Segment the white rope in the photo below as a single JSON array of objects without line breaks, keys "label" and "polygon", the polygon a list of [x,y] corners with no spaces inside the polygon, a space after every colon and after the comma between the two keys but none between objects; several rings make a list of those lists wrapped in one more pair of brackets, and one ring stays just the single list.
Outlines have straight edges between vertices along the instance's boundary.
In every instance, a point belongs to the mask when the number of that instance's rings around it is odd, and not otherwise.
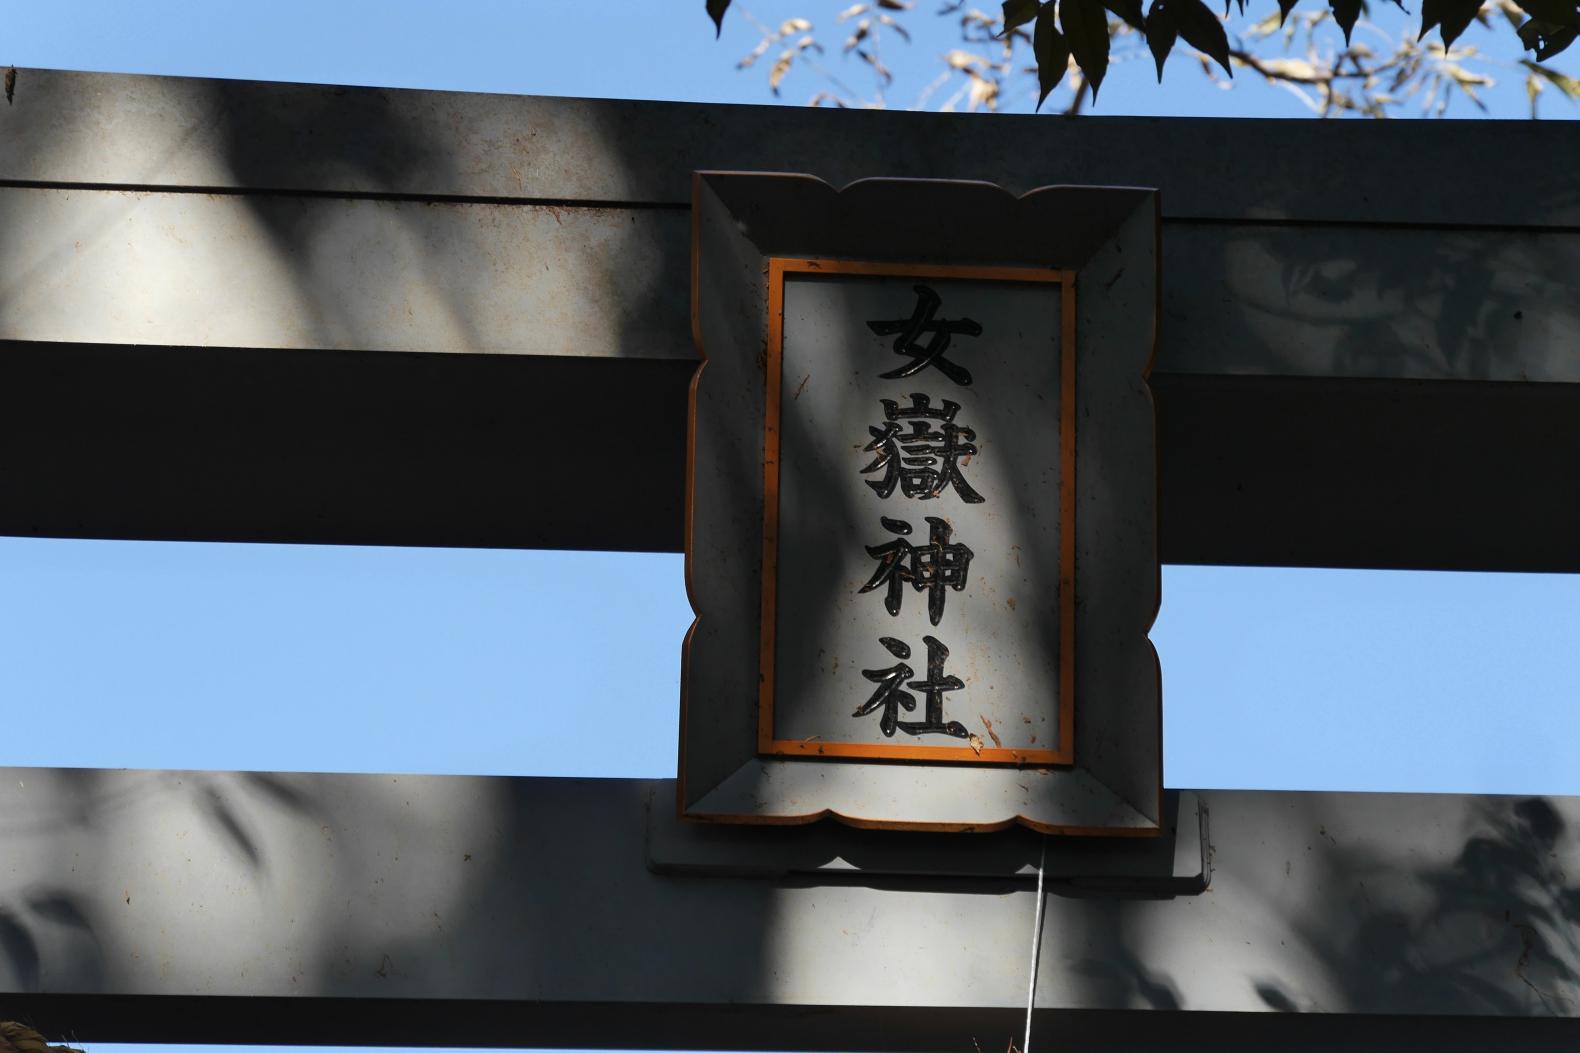
[{"label": "white rope", "polygon": [[1041,935],[1045,901],[1044,896],[1044,872],[1046,857],[1047,836],[1041,838],[1042,844],[1037,871],[1037,882],[1033,931],[1031,945],[1025,1028],[1021,1053],[1030,1053],[1032,1018],[1038,974]]}]

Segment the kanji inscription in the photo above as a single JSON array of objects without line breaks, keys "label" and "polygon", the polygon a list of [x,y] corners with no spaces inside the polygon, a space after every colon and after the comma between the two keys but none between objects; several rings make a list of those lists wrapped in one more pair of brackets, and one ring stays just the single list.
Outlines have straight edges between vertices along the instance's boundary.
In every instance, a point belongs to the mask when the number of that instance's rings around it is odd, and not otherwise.
[{"label": "kanji inscription", "polygon": [[864,593],[886,587],[885,606],[891,616],[900,615],[906,583],[928,594],[929,621],[936,627],[943,618],[945,589],[964,590],[973,552],[965,544],[951,542],[952,529],[946,520],[929,515],[929,541],[923,545],[913,545],[904,538],[913,528],[905,521],[881,517],[880,521],[885,529],[902,536],[883,545],[867,546],[868,555],[878,560],[878,567],[859,591]]},{"label": "kanji inscription", "polygon": [[950,488],[968,503],[981,504],[986,499],[966,482],[961,467],[962,458],[967,461],[978,452],[975,430],[955,424],[954,418],[961,405],[946,398],[937,410],[930,406],[930,397],[923,393],[910,394],[911,406],[902,409],[893,399],[881,399],[885,423],[867,428],[871,440],[862,449],[877,456],[861,470],[862,474],[881,473],[879,478],[865,481],[880,497],[885,499],[894,494],[897,483],[904,498],[934,499]]},{"label": "kanji inscription", "polygon": [[769,751],[834,753],[838,755],[1018,762],[1056,760],[1062,748],[1058,712],[1070,680],[1061,659],[1063,592],[1061,485],[1062,324],[1065,289],[1046,272],[1016,281],[956,274],[839,274],[825,267],[783,274],[778,396],[777,451],[769,450],[778,503],[770,510],[774,596],[765,654],[772,663]]},{"label": "kanji inscription", "polygon": [[[879,727],[884,736],[893,737],[897,729],[911,735],[935,733],[968,739],[969,733],[961,722],[943,720],[943,692],[962,690],[964,684],[958,677],[944,675],[944,663],[950,651],[943,643],[931,636],[924,636],[927,649],[927,677],[921,681],[910,680],[915,671],[904,661],[911,657],[911,650],[905,642],[889,637],[882,637],[878,640],[899,662],[887,669],[861,670],[862,676],[878,685],[877,690],[851,715],[862,718],[876,710],[881,712]],[[922,692],[926,701],[923,717],[919,722],[898,720],[898,710],[915,711],[916,697],[903,690],[902,686]]]},{"label": "kanji inscription", "polygon": [[898,379],[911,376],[931,365],[956,384],[968,387],[972,382],[972,376],[968,369],[943,357],[955,334],[981,336],[982,326],[971,318],[939,319],[935,316],[941,304],[941,296],[929,286],[919,284],[913,287],[918,299],[909,318],[892,320],[870,320],[866,325],[875,333],[883,336],[898,334],[893,344],[893,352],[910,358],[911,362],[880,375],[885,379]]}]

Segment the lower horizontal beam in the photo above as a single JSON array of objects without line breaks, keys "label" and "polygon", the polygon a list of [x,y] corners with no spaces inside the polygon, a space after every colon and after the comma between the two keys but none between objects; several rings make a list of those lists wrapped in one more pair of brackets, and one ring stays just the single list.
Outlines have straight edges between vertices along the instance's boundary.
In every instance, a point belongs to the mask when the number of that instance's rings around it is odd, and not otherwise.
[{"label": "lower horizontal beam", "polygon": [[[519,356],[187,349],[0,342],[0,535],[678,552],[682,544],[686,398],[693,362]],[[1174,563],[1580,572],[1580,489],[1567,484],[1580,457],[1580,385],[1451,381],[1358,380],[1161,374],[1152,379],[1158,407],[1162,559]]]},{"label": "lower horizontal beam", "polygon": [[[950,859],[934,874],[888,868],[906,834],[871,830],[838,841],[849,868],[766,877],[655,873],[644,845],[651,809],[673,807],[673,781],[2,768],[0,788],[0,1015],[86,1040],[583,1046],[682,1049],[1001,1050],[1019,1029],[1036,892],[1029,883],[961,876]],[[1057,1049],[1194,1051],[1236,1036],[1265,1048],[1466,1049],[1500,1038],[1535,1050],[1580,1041],[1580,798],[1195,791],[1211,820],[1212,885],[1198,895],[1050,882],[1038,970],[1039,1027]],[[1016,829],[958,836],[1007,859],[1037,837]],[[1066,869],[1079,845],[1048,838],[1049,873]]]}]

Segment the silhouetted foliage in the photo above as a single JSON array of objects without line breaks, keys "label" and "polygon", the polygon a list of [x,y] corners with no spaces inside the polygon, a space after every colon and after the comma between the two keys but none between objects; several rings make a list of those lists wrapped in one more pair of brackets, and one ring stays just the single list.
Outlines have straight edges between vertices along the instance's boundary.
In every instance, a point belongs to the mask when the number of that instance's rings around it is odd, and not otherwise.
[{"label": "silhouetted foliage", "polygon": [[[1580,32],[1580,0],[1422,0],[1420,36],[1398,40],[1391,53],[1354,40],[1354,31],[1368,11],[1368,0],[1327,0],[1324,7],[1296,12],[1296,0],[1277,0],[1277,9],[1232,40],[1224,24],[1234,3],[1244,15],[1247,0],[1226,0],[1222,19],[1202,0],[1137,0],[1004,0],[998,16],[954,0],[937,13],[958,18],[963,46],[944,55],[945,70],[921,95],[919,106],[952,80],[959,88],[945,96],[941,108],[996,109],[1011,78],[1028,72],[1037,78],[1037,109],[1061,83],[1072,89],[1066,113],[1078,112],[1086,98],[1094,99],[1111,63],[1145,46],[1155,61],[1160,83],[1168,55],[1187,49],[1214,80],[1213,63],[1232,79],[1236,68],[1248,69],[1295,94],[1320,116],[1348,113],[1385,117],[1408,102],[1419,102],[1424,112],[1441,115],[1456,96],[1486,109],[1477,91],[1494,81],[1469,63],[1486,61],[1474,47],[1455,43],[1473,22],[1505,21],[1523,48],[1535,55],[1518,61],[1534,118],[1540,96],[1551,88],[1572,100],[1580,100],[1580,82],[1544,63],[1570,46]],[[904,21],[915,0],[863,0],[838,12],[834,21],[849,31],[841,50],[869,66],[875,82],[871,97],[859,96],[828,71],[818,68],[831,87],[812,96],[812,105],[882,106],[893,77],[879,45],[885,32],[910,40]],[[774,28],[758,25],[763,39],[736,67],[748,68],[772,49],[780,49],[768,72],[769,89],[778,95],[785,77],[797,63],[813,65],[825,50],[808,18],[795,16]],[[1331,21],[1342,32],[1343,48],[1320,46],[1316,31]],[[718,33],[731,0],[707,0],[707,11]],[[1025,65],[1024,49],[1031,50],[1032,66]],[[1270,54],[1281,38],[1283,54]]]}]

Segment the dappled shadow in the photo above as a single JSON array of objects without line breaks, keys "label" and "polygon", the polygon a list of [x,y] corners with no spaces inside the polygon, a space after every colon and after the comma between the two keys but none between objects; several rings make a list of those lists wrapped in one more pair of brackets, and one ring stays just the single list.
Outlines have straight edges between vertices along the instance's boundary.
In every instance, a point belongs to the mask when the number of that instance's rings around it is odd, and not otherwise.
[{"label": "dappled shadow", "polygon": [[1580,309],[1567,279],[1580,262],[1580,242],[1565,232],[1432,230],[1244,223],[1171,228],[1164,243],[1170,280],[1166,310],[1173,336],[1159,367],[1172,372],[1516,381],[1578,379],[1571,348],[1580,337]]},{"label": "dappled shadow", "polygon": [[[194,991],[198,974],[218,992],[388,998],[467,998],[546,1007],[599,999],[633,1008],[693,1004],[840,1006],[854,999],[889,1005],[920,997],[990,1006],[1021,991],[1033,909],[1028,882],[997,879],[683,876],[650,872],[644,849],[645,796],[666,785],[625,780],[480,779],[390,776],[289,776],[271,792],[237,776],[186,781],[101,825],[89,807],[89,824],[59,837],[14,839],[41,848],[0,896],[0,988],[11,992]],[[1180,1010],[1246,1008],[1338,1014],[1481,1014],[1514,1018],[1572,1013],[1580,985],[1580,886],[1564,871],[1578,848],[1572,808],[1541,799],[1269,794],[1226,794],[1224,838],[1235,858],[1208,893],[1167,900],[1050,885],[1038,1001],[1053,1018],[1064,1008]],[[259,852],[258,870],[204,808],[217,791]],[[969,840],[985,849],[1036,838],[1014,829]],[[94,782],[158,781],[154,774],[97,773]],[[139,870],[174,849],[179,859],[156,878]],[[131,953],[168,957],[169,980]]]},{"label": "dappled shadow", "polygon": [[92,989],[100,984],[104,975],[104,954],[91,918],[92,906],[77,893],[61,888],[41,886],[19,891],[14,898],[0,899],[0,963],[10,970],[14,990],[33,992],[43,989],[45,955],[49,952],[49,979],[52,987]]},{"label": "dappled shadow", "polygon": [[[343,174],[348,184],[374,194],[403,192],[418,169],[442,186],[453,182],[455,158],[431,146],[388,92],[375,90],[293,91],[290,106],[259,105],[258,87],[247,82],[205,81],[224,159],[238,184],[263,190],[241,196],[271,244],[281,272],[295,287],[297,301],[309,317],[308,338],[323,347],[355,346],[371,307],[378,304],[397,309],[378,288],[348,289],[363,269],[382,262],[377,253],[405,249],[413,266],[421,269],[462,346],[430,349],[437,351],[484,351],[472,321],[477,311],[471,297],[488,293],[487,263],[478,250],[444,254],[447,267],[474,267],[470,275],[434,274],[432,254],[420,250],[429,237],[418,208],[393,204],[381,207],[335,198],[268,192],[281,171],[281,153],[316,172]],[[355,139],[349,142],[332,131],[355,125]]]},{"label": "dappled shadow", "polygon": [[[330,816],[310,791],[311,777],[288,777],[268,773],[118,772],[94,769],[14,769],[28,805],[0,826],[8,854],[9,888],[0,894],[0,976],[8,971],[11,979],[0,990],[46,993],[102,990],[116,971],[150,950],[115,908],[141,908],[173,896],[189,896],[193,907],[202,904],[213,881],[227,881],[270,900],[283,892],[272,886],[271,869],[289,870],[296,860],[275,859],[294,831],[317,830]],[[215,917],[224,916],[219,902],[208,902],[205,909]],[[118,945],[119,961],[113,963],[107,945]],[[177,844],[181,856],[160,861]],[[114,883],[115,895],[103,895],[106,885]],[[281,873],[277,880],[288,886],[293,879]],[[201,924],[201,917],[190,917],[183,924]]]},{"label": "dappled shadow", "polygon": [[[687,213],[682,200],[603,206],[542,197],[539,169],[557,170],[561,163],[611,168],[645,131],[618,107],[561,105],[490,96],[171,78],[133,78],[100,86],[90,75],[43,73],[0,117],[19,157],[11,165],[62,187],[14,187],[0,201],[0,250],[26,230],[0,283],[0,320],[7,335],[21,339],[183,346],[584,355],[678,359],[687,357]],[[539,137],[572,140],[585,161],[530,149]]]},{"label": "dappled shadow", "polygon": [[[498,106],[479,96],[464,110],[451,100],[378,89],[327,89],[205,81],[218,147],[236,185],[254,188],[237,199],[253,214],[276,273],[291,285],[303,316],[289,328],[300,346],[359,350],[596,355],[643,358],[686,355],[686,212],[682,207],[605,207],[492,193],[522,168],[521,145],[539,133],[540,112],[532,106]],[[595,117],[583,131],[590,154],[617,156],[633,148],[627,128],[605,129]],[[456,128],[469,128],[473,138],[457,140]]]},{"label": "dappled shadow", "polygon": [[1127,908],[1121,903],[1095,903],[1088,900],[1071,932],[1059,932],[1058,938],[1065,941],[1072,935],[1095,952],[1071,959],[1064,964],[1071,974],[1070,984],[1084,993],[1078,1004],[1112,1006],[1119,1005],[1144,1007],[1157,1010],[1178,1010],[1186,1007],[1186,998],[1172,975],[1145,960],[1148,949],[1145,930],[1133,935],[1127,923]]},{"label": "dappled shadow", "polygon": [[[645,815],[652,784],[631,780],[501,779],[455,781],[458,793],[473,795],[468,817],[444,823],[444,853],[423,858],[423,883],[431,898],[449,903],[423,917],[399,910],[367,912],[366,894],[387,877],[381,845],[367,844],[359,859],[346,860],[330,896],[354,895],[357,909],[338,913],[319,941],[325,952],[316,965],[315,987],[338,995],[436,997],[574,1002],[602,990],[635,1003],[686,1002],[707,991],[727,1001],[771,1001],[772,977],[764,964],[774,929],[770,921],[776,886],[765,881],[722,895],[716,881],[650,876],[645,867]],[[722,953],[700,956],[692,947],[719,934],[729,934]],[[446,780],[433,779],[414,784],[410,793],[440,787]],[[667,796],[651,806],[674,807]]]},{"label": "dappled shadow", "polygon": [[[1291,927],[1324,970],[1327,984],[1342,1006],[1315,1005],[1309,994],[1268,976],[1250,978],[1259,999],[1271,1009],[1282,1011],[1317,1008],[1396,1013],[1453,1011],[1513,1016],[1573,1014],[1580,1002],[1580,883],[1571,879],[1559,861],[1574,849],[1577,836],[1546,799],[1482,798],[1472,811],[1470,832],[1453,864],[1410,868],[1407,861],[1358,850],[1330,849],[1321,856],[1326,872],[1320,883],[1350,884],[1347,912],[1295,917]],[[1414,881],[1413,887],[1400,888],[1401,871]]]}]

